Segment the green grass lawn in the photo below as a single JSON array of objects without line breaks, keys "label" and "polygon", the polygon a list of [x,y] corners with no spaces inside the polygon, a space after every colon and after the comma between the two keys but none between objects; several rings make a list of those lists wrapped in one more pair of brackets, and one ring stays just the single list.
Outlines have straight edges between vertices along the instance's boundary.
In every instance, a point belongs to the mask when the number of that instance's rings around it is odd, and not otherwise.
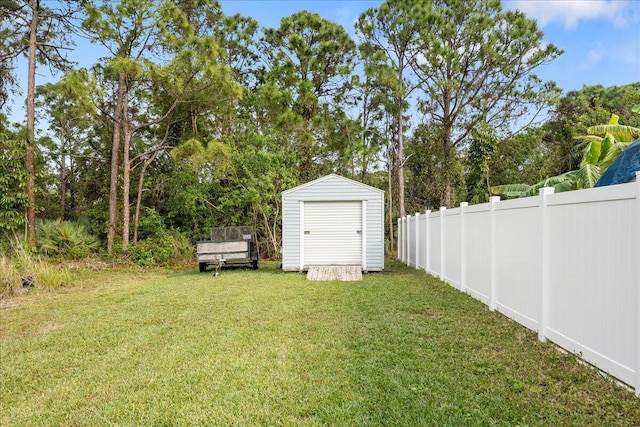
[{"label": "green grass lawn", "polygon": [[100,425],[141,426],[180,425],[564,425],[640,425],[640,399],[551,345],[537,342],[536,334],[487,309],[484,305],[421,272],[390,262],[385,272],[366,275],[362,282],[308,282],[301,274],[280,272],[276,263],[264,263],[259,270],[224,270],[219,277],[190,270],[127,270],[84,273],[79,287],[17,297],[0,309],[1,371],[0,426]]}]

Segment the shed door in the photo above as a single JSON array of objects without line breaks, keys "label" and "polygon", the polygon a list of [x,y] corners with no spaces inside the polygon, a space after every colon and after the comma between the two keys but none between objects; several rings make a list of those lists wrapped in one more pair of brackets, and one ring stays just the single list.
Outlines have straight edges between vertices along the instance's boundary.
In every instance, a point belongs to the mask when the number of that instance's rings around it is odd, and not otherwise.
[{"label": "shed door", "polygon": [[317,265],[362,265],[362,202],[304,202],[304,265],[308,266]]}]

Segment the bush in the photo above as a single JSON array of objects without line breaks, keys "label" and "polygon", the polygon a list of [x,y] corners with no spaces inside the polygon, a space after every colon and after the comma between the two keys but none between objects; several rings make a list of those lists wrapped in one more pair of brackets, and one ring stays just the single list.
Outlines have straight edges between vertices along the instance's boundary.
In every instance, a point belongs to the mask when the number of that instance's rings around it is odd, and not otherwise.
[{"label": "bush", "polygon": [[127,254],[130,260],[142,266],[167,265],[176,262],[194,259],[193,244],[182,234],[174,230],[167,231],[163,230],[161,231],[156,231],[156,236],[140,241],[129,246]]},{"label": "bush", "polygon": [[167,232],[163,219],[157,211],[153,208],[143,207],[141,211],[140,219],[138,225],[138,235],[141,240],[160,237]]},{"label": "bush", "polygon": [[11,296],[16,294],[21,288],[21,284],[20,275],[16,267],[15,263],[12,262],[11,259],[4,255],[0,255],[0,297]]},{"label": "bush", "polygon": [[100,247],[100,240],[88,231],[85,225],[78,222],[52,220],[39,222],[37,229],[37,233],[40,251],[44,254],[50,256],[57,256],[76,259],[79,258],[86,258],[92,252],[97,251]]},{"label": "bush", "polygon": [[74,280],[71,274],[68,270],[50,263],[46,260],[35,254],[33,254],[22,245],[18,243],[13,246],[11,256],[0,254],[0,297],[6,297],[15,295],[21,291],[24,287],[33,287],[38,289],[51,290],[61,287],[73,285]]}]

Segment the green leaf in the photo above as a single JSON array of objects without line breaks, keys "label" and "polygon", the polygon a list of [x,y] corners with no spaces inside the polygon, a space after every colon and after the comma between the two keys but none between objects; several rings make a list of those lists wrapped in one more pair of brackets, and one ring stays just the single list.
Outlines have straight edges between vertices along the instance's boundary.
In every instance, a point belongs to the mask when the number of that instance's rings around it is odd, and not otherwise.
[{"label": "green leaf", "polygon": [[597,182],[601,175],[601,170],[598,165],[590,164],[585,164],[578,170],[576,174],[579,184],[579,188],[593,188]]},{"label": "green leaf", "polygon": [[531,186],[526,184],[505,184],[491,187],[491,191],[493,195],[509,198],[514,198],[523,197],[529,190]]},{"label": "green leaf", "polygon": [[593,141],[589,143],[588,148],[585,153],[582,164],[590,164],[595,165],[600,157],[602,145],[602,139],[597,141]]},{"label": "green leaf", "polygon": [[632,142],[636,138],[640,136],[640,128],[635,127],[616,124],[609,124],[605,125],[598,125],[587,128],[588,135],[600,135],[604,137],[607,134],[611,134],[615,139],[627,142]]}]

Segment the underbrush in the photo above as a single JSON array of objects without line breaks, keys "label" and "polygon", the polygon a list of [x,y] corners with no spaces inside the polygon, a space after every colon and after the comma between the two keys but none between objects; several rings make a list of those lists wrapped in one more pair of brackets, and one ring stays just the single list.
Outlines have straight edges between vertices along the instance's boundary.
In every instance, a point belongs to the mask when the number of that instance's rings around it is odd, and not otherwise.
[{"label": "underbrush", "polygon": [[127,258],[133,262],[141,266],[155,266],[159,265],[166,266],[170,264],[187,260],[192,260],[194,256],[193,250],[193,246],[189,240],[179,233],[174,233],[168,232],[161,236],[143,240],[130,245],[127,252]]},{"label": "underbrush", "polygon": [[63,266],[57,265],[38,255],[30,254],[25,250],[21,250],[9,257],[3,254],[0,255],[0,298],[4,298],[16,295],[26,289],[35,288],[45,290],[51,290],[66,286],[70,286],[74,284],[74,280],[70,271]]}]

